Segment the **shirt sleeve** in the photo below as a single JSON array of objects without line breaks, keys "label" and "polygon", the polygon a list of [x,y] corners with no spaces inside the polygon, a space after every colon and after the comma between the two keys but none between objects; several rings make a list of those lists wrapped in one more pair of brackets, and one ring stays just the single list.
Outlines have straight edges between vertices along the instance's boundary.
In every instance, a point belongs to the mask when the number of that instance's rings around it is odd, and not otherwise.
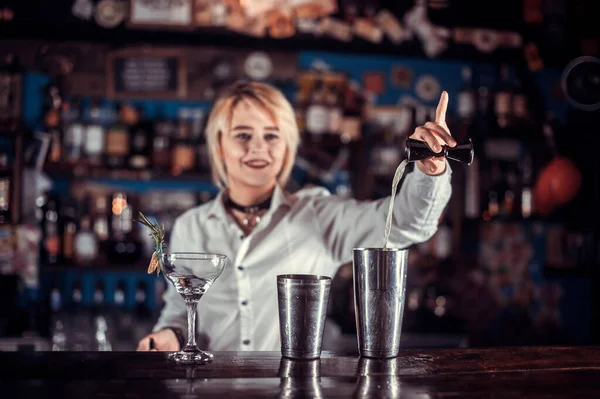
[{"label": "shirt sleeve", "polygon": [[[163,295],[164,306],[159,317],[152,331],[158,331],[167,328],[179,328],[187,340],[187,309],[184,300],[177,292],[173,285],[169,282],[166,290]],[[182,224],[179,218],[175,223],[172,231],[168,249],[171,252],[182,251],[181,245],[185,242],[181,239],[184,235],[182,228]]]},{"label": "shirt sleeve", "polygon": [[[334,196],[325,196],[314,201],[315,220],[322,232],[325,245],[335,262],[346,263],[351,261],[353,248],[362,247],[382,247],[384,239],[385,222],[391,197],[373,201],[358,201],[351,199],[342,200]],[[446,171],[440,176],[430,176],[422,172],[415,166],[413,172],[407,174],[395,198],[390,236],[388,246],[398,248],[406,248],[413,244],[426,241],[434,235],[438,227],[439,220],[452,194],[450,165],[447,163]]]}]

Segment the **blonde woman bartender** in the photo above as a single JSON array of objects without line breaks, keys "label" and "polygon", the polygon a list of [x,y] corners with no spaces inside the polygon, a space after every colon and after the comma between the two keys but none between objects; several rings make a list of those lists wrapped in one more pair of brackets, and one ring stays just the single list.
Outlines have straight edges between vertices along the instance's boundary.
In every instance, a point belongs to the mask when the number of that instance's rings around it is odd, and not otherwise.
[{"label": "blonde woman bartender", "polygon": [[[303,189],[292,195],[283,190],[291,172],[299,141],[299,134],[292,107],[280,91],[264,83],[235,83],[226,89],[215,102],[207,123],[206,136],[211,158],[212,177],[221,190],[215,200],[184,212],[176,221],[171,234],[170,251],[193,251],[225,254],[229,261],[223,273],[203,298],[198,310],[198,334],[205,344],[204,348],[216,351],[280,351],[277,301],[276,278],[278,274],[296,273],[334,276],[339,265],[350,262],[353,247],[376,247],[382,245],[386,214],[390,198],[364,202],[336,197],[322,188]],[[415,170],[407,175],[395,201],[390,246],[403,247],[429,239],[437,230],[439,218],[451,195],[451,172],[445,160],[430,159],[417,163]],[[150,337],[154,342],[156,351],[177,351],[186,336],[186,305],[170,284],[164,296],[165,305],[152,332],[139,342],[138,350],[150,350]],[[417,128],[411,137],[426,141],[435,151],[441,144],[456,145],[445,123],[448,94],[443,92],[437,109],[436,120]]]}]

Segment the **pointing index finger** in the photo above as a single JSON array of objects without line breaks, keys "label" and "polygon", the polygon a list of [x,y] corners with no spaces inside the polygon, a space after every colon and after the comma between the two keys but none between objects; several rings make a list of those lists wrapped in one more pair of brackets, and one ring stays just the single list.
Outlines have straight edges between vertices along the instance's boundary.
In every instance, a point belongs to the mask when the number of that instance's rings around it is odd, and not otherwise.
[{"label": "pointing index finger", "polygon": [[436,111],[436,117],[435,122],[438,123],[445,123],[446,112],[447,110],[449,98],[448,97],[448,93],[445,91],[443,91],[440,98]]}]

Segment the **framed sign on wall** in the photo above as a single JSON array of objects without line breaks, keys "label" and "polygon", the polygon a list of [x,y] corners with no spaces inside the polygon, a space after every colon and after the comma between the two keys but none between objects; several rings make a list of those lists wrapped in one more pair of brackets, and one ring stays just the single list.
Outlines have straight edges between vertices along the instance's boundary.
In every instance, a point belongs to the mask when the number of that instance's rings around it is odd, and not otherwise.
[{"label": "framed sign on wall", "polygon": [[112,98],[187,98],[187,62],[180,49],[163,49],[151,48],[149,49],[125,49],[112,52],[107,56],[107,95]]}]

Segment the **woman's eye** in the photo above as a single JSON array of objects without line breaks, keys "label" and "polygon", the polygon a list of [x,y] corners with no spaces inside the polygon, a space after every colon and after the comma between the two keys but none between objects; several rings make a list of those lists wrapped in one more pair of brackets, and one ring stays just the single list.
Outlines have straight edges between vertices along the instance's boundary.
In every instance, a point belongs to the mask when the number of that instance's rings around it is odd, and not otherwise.
[{"label": "woman's eye", "polygon": [[271,141],[275,140],[279,138],[279,136],[275,134],[270,134],[272,133],[265,135],[265,140],[267,141]]},{"label": "woman's eye", "polygon": [[250,140],[251,136],[249,133],[239,133],[235,135],[235,139],[237,140],[246,141]]}]

